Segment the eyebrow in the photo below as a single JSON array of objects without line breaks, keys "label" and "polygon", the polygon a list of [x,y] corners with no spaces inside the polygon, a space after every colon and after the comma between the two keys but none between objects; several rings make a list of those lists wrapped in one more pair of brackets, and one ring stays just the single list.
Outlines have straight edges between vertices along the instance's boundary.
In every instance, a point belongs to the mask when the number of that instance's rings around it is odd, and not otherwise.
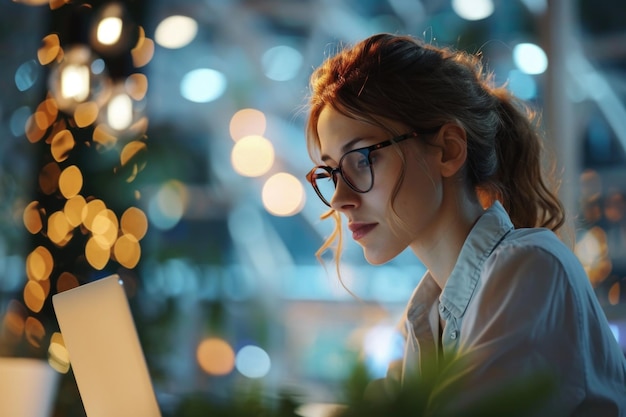
[{"label": "eyebrow", "polygon": [[[354,145],[357,143],[366,139],[369,139],[366,137],[357,137],[353,139],[344,144],[341,148],[342,156],[349,151],[354,149]],[[327,161],[333,159],[328,155],[324,154],[322,155],[321,156],[321,160],[325,162],[329,162]]]}]

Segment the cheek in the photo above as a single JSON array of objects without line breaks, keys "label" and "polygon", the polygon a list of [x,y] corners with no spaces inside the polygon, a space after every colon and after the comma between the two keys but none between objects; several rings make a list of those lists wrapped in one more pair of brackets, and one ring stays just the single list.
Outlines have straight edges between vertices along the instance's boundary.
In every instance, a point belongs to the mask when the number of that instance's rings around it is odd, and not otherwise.
[{"label": "cheek", "polygon": [[394,209],[400,218],[401,222],[406,223],[401,227],[406,227],[416,222],[423,223],[439,205],[442,199],[442,189],[432,169],[427,165],[427,161],[423,160],[419,161],[411,161],[412,165],[407,167],[404,178],[394,201]]}]

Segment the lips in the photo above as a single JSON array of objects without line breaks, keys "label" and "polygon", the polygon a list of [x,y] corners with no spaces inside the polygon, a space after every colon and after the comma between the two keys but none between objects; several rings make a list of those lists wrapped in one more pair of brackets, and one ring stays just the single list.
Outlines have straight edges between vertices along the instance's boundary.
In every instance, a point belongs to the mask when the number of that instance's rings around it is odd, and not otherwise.
[{"label": "lips", "polygon": [[355,241],[359,240],[366,236],[369,232],[377,226],[377,223],[352,223],[348,225],[349,230],[352,232],[352,236]]}]

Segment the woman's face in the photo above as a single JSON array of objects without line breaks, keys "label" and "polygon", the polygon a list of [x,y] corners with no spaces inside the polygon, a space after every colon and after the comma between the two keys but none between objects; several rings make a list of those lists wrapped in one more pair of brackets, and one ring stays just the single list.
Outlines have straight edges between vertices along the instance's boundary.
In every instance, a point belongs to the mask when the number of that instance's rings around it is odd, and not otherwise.
[{"label": "woman's face", "polygon": [[[367,193],[354,192],[339,175],[335,193],[330,203],[333,208],[346,216],[353,237],[363,248],[366,259],[372,264],[382,264],[392,259],[412,244],[431,235],[437,212],[442,200],[441,180],[436,163],[439,153],[436,148],[420,145],[421,138],[415,137],[398,144],[406,162],[405,174],[392,204],[402,223],[396,223],[389,203],[396,185],[402,173],[402,159],[393,145],[375,151],[371,154],[374,179],[373,188]],[[350,118],[327,106],[321,112],[317,125],[322,159],[326,165],[336,169],[342,156],[348,151],[376,144],[397,136],[378,126]],[[411,132],[409,127],[397,122],[389,122],[385,125],[399,135]]]}]

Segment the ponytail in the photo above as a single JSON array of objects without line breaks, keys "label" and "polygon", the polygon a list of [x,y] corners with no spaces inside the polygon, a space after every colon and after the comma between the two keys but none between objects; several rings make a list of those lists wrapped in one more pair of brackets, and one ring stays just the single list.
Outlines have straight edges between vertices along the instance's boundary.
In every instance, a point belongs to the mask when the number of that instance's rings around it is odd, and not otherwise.
[{"label": "ponytail", "polygon": [[495,145],[497,160],[497,168],[495,174],[482,184],[478,184],[479,193],[486,191],[489,200],[499,200],[507,211],[515,227],[545,227],[555,231],[565,223],[564,208],[555,193],[556,189],[550,177],[544,177],[541,157],[542,149],[542,139],[538,132],[538,115],[521,101],[513,96],[504,88],[493,88],[491,92],[498,102],[496,106],[500,121],[495,138]]}]

